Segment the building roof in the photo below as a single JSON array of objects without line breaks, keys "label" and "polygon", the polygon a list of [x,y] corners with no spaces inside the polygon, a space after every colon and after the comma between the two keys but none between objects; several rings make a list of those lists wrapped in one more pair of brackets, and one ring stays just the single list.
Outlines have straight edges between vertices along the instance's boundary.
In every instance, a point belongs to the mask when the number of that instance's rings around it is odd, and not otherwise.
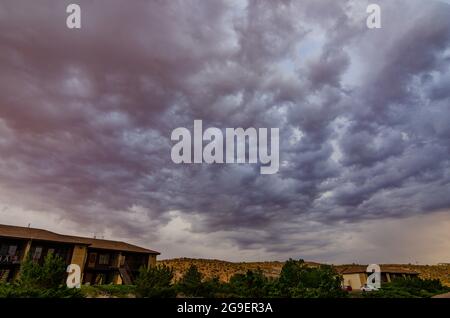
[{"label": "building roof", "polygon": [[23,239],[27,239],[47,241],[63,243],[86,245],[91,248],[103,249],[130,252],[150,254],[160,254],[159,252],[144,248],[124,242],[84,237],[64,235],[41,229],[6,225],[0,224],[0,237]]},{"label": "building roof", "polygon": [[[403,274],[418,275],[419,273],[414,271],[407,268],[394,266],[384,265],[380,265],[381,271],[382,273],[399,274]],[[347,274],[366,273],[367,266],[363,265],[350,265],[348,266],[343,266],[338,268],[337,271],[341,274]]]},{"label": "building roof", "polygon": [[14,226],[0,224],[0,237],[40,240],[48,241],[66,243],[81,244],[90,245],[76,237],[63,235],[52,232],[46,230],[33,228]]},{"label": "building roof", "polygon": [[88,238],[80,238],[83,242],[89,244],[89,247],[92,248],[112,250],[117,250],[129,252],[133,252],[151,254],[160,254],[159,252],[141,247],[135,245],[120,241],[116,241],[100,239]]}]

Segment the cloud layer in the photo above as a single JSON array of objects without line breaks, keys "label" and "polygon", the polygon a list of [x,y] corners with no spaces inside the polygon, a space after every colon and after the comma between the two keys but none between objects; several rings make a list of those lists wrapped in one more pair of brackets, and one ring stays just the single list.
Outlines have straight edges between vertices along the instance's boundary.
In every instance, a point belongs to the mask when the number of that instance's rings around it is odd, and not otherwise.
[{"label": "cloud layer", "polygon": [[[439,2],[411,1],[381,1],[383,29],[370,31],[365,25],[367,1],[304,0],[300,1],[145,1],[124,5],[122,1],[79,1],[82,11],[82,30],[70,30],[65,27],[67,1],[34,3],[8,0],[0,3],[0,200],[6,208],[41,224],[44,214],[49,225],[70,222],[77,233],[98,232],[133,240],[174,256],[184,242],[192,242],[189,253],[206,258],[215,244],[223,249],[222,259],[280,257],[286,255],[345,260],[335,248],[338,241],[343,249],[356,243],[344,235],[373,223],[427,217],[450,209],[450,6]],[[194,119],[202,119],[205,127],[280,127],[280,172],[275,175],[261,175],[255,165],[174,165],[170,159],[170,133],[176,127],[192,127]],[[14,223],[11,212],[2,212],[0,222]]]}]

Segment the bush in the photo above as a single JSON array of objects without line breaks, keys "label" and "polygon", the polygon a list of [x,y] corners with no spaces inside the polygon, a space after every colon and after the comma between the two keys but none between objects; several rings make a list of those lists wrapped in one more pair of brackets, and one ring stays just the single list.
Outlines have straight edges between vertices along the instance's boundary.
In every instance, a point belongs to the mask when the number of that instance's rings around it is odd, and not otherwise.
[{"label": "bush", "polygon": [[399,288],[405,288],[409,290],[413,291],[417,293],[423,290],[432,293],[439,293],[446,289],[442,284],[440,280],[436,279],[421,279],[416,277],[414,278],[397,278],[392,281],[392,286]]},{"label": "bush", "polygon": [[202,274],[195,265],[191,265],[188,269],[184,274],[177,284],[176,288],[178,292],[184,296],[191,297],[203,297],[212,298],[223,293],[223,285],[217,277],[213,277],[212,279],[204,280]]},{"label": "bush", "polygon": [[415,278],[395,278],[392,282],[383,284],[381,290],[365,293],[363,293],[363,296],[369,298],[428,298],[440,294],[445,293],[450,291],[450,288],[444,287],[439,280],[425,279],[421,279],[417,277]]},{"label": "bush", "polygon": [[282,297],[315,298],[338,298],[347,297],[347,293],[341,289],[342,277],[338,274],[332,266],[326,265],[321,265],[318,267],[310,267],[301,260],[297,261],[290,259],[284,265],[280,274],[279,283],[279,290]]},{"label": "bush", "polygon": [[49,253],[46,257],[42,266],[34,262],[29,257],[22,263],[19,281],[12,284],[0,284],[0,298],[65,298],[82,297],[81,292],[77,289],[68,289],[63,283],[66,276],[66,271],[65,262],[59,257]]},{"label": "bush", "polygon": [[84,297],[97,297],[101,296],[121,298],[127,298],[134,297],[136,292],[136,285],[117,285],[109,284],[107,285],[85,285],[81,286],[81,291]]},{"label": "bush", "polygon": [[208,298],[215,298],[213,297],[223,298],[227,295],[224,288],[224,284],[220,281],[218,277],[214,277],[212,278],[207,280],[203,282],[201,296]]},{"label": "bush", "polygon": [[186,296],[197,297],[202,295],[203,291],[202,274],[200,273],[195,265],[191,265],[186,272],[179,281],[177,285],[177,289]]},{"label": "bush", "polygon": [[291,291],[292,289],[297,287],[300,283],[300,274],[304,266],[304,261],[302,260],[297,261],[290,259],[285,262],[280,273],[279,282],[279,289],[281,297],[290,297],[292,292]]},{"label": "bush", "polygon": [[228,291],[232,296],[236,297],[259,298],[268,296],[268,289],[267,291],[268,279],[264,275],[261,270],[254,271],[248,270],[246,274],[236,274],[231,277],[227,287],[228,287]]},{"label": "bush", "polygon": [[164,265],[159,265],[157,266],[153,266],[148,269],[142,267],[135,281],[136,285],[136,293],[139,297],[162,298],[170,298],[176,296],[176,292],[172,285],[172,280],[174,276],[173,269]]},{"label": "bush", "polygon": [[79,289],[71,289],[61,286],[57,288],[45,289],[34,287],[25,286],[18,284],[6,284],[2,283],[4,284],[0,284],[0,298],[79,298],[83,297]]},{"label": "bush", "polygon": [[66,269],[65,262],[58,256],[49,253],[45,258],[44,263],[42,266],[32,261],[29,256],[22,264],[19,282],[20,286],[27,288],[50,289],[58,289],[63,282],[66,276]]}]

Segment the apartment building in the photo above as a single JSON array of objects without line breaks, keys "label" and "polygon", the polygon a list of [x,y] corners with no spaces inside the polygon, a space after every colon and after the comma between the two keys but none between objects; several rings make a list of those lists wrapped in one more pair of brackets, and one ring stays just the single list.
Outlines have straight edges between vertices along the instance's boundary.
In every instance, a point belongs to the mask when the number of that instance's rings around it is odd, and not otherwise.
[{"label": "apartment building", "polygon": [[47,254],[52,253],[59,256],[68,264],[76,264],[80,266],[82,273],[82,283],[87,284],[132,284],[141,266],[148,267],[156,264],[156,258],[160,253],[156,251],[130,244],[125,242],[83,237],[64,235],[41,229],[4,225],[0,225],[0,280],[11,281],[18,276],[21,263],[29,256],[35,262],[42,263]]}]

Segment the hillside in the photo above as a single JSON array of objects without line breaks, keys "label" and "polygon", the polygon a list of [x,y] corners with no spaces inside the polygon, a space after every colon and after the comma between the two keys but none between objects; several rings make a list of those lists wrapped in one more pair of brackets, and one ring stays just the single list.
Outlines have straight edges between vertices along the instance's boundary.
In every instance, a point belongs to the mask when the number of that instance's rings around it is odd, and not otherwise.
[{"label": "hillside", "polygon": [[[174,268],[175,272],[175,279],[181,277],[191,264],[196,266],[203,273],[206,278],[218,277],[222,281],[228,281],[231,276],[237,273],[244,273],[248,270],[254,270],[261,269],[264,274],[269,277],[278,277],[284,262],[273,261],[267,262],[229,262],[220,260],[206,259],[176,258],[178,259],[161,260],[157,262]],[[387,266],[402,269],[406,269],[415,271],[419,273],[419,277],[430,279],[440,279],[445,285],[450,286],[450,264],[442,265],[422,265],[400,264],[384,264]],[[337,268],[352,266],[355,264],[349,265],[336,265]],[[320,264],[313,262],[306,262],[312,266],[316,266]]]},{"label": "hillside", "polygon": [[206,278],[218,277],[222,281],[228,281],[230,277],[237,273],[244,273],[248,270],[254,270],[261,269],[266,276],[270,277],[274,277],[278,276],[283,265],[283,262],[252,262],[248,263],[244,262],[237,263],[224,261],[220,260],[202,259],[178,258],[177,259],[163,260],[157,262],[174,268],[175,272],[175,278],[180,278],[190,265],[195,265]]}]

